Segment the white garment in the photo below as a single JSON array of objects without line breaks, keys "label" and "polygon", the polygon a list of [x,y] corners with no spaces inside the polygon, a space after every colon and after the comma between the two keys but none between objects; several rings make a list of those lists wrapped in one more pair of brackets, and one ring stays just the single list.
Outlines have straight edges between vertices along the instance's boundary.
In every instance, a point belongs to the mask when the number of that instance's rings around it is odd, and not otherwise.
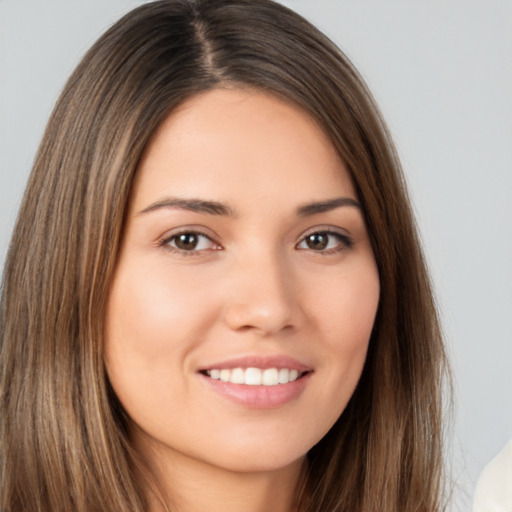
[{"label": "white garment", "polygon": [[473,512],[512,512],[512,439],[507,444],[490,463],[486,466],[481,474],[477,484],[474,497]]}]

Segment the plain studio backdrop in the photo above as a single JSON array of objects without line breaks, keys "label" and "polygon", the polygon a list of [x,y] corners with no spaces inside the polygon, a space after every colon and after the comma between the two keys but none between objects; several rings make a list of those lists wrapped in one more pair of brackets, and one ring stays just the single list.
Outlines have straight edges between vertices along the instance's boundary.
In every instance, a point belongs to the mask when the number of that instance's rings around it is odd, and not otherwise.
[{"label": "plain studio backdrop", "polygon": [[[353,61],[373,91],[396,142],[408,182],[435,285],[454,373],[456,394],[452,441],[446,456],[453,462],[452,475],[456,487],[453,510],[469,510],[474,484],[481,469],[512,436],[512,0],[385,0],[288,0],[283,2],[305,16],[331,37]],[[0,265],[4,259],[20,201],[39,140],[54,103],[66,79],[88,47],[118,17],[143,2],[132,0],[0,0]]]}]

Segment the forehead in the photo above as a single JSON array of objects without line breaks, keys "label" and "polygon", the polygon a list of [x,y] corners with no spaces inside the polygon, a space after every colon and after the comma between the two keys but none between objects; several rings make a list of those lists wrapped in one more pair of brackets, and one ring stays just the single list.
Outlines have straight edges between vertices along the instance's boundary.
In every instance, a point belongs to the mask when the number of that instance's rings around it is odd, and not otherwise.
[{"label": "forehead", "polygon": [[270,95],[252,90],[228,89],[216,89],[193,97],[182,104],[168,116],[153,135],[140,162],[134,187],[134,194],[138,201],[147,201],[162,193],[196,196],[213,196],[219,200],[231,200],[234,193],[239,200],[259,193],[271,197],[273,189],[307,201],[333,196],[333,187],[346,195],[355,196],[351,180],[345,167],[329,139],[313,118],[296,106]]}]

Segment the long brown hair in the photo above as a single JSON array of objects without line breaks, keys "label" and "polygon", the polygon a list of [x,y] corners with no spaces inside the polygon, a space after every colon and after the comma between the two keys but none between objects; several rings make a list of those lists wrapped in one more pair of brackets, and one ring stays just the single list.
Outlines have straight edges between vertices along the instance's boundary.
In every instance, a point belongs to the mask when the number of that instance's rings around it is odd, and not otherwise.
[{"label": "long brown hair", "polygon": [[363,207],[380,275],[381,298],[365,367],[356,391],[334,428],[308,453],[308,466],[300,497],[301,509],[308,512],[374,511],[387,512],[432,512],[442,510],[442,379],[447,365],[430,285],[398,160],[382,119],[364,83],[343,53],[312,25],[288,9],[269,0],[163,0],[140,6],[121,19],[92,47],[69,80],[48,123],[23,200],[4,270],[1,309],[1,445],[0,505],[2,512],[37,511],[45,512],[144,511],[147,505],[141,477],[145,473],[127,437],[125,415],[107,381],[103,359],[104,316],[133,177],[148,139],[168,113],[190,96],[223,85],[255,88],[294,103],[315,118],[324,129],[349,170]]}]

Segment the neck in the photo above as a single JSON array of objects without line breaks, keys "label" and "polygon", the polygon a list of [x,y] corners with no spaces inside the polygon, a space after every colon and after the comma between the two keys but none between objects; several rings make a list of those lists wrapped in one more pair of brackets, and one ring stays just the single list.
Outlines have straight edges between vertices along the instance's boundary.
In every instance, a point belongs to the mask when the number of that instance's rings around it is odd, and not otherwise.
[{"label": "neck", "polygon": [[[151,469],[156,478],[170,510],[181,512],[196,512],[208,510],[208,512],[264,512],[297,512],[297,490],[304,460],[297,460],[289,465],[278,469],[240,472],[228,470],[173,452],[172,457],[166,457],[159,454],[158,459],[152,456]],[[151,498],[149,512],[167,512],[167,508],[158,500]]]}]

